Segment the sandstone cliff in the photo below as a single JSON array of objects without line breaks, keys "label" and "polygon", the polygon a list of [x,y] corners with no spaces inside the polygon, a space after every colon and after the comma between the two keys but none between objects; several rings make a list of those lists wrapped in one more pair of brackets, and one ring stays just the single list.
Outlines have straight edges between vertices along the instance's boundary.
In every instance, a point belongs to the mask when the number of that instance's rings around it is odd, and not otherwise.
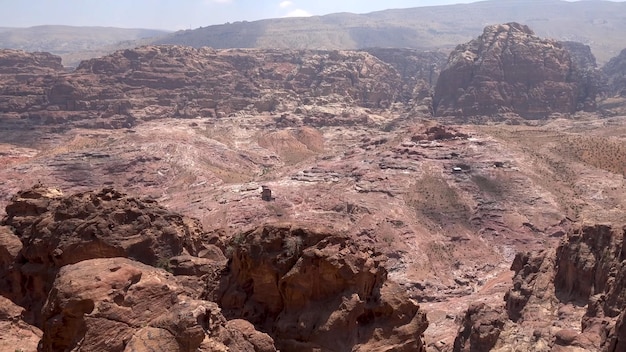
[{"label": "sandstone cliff", "polygon": [[487,26],[481,36],[465,44],[460,45],[451,53],[446,67],[442,70],[435,88],[433,106],[436,116],[450,116],[463,117],[512,113],[531,119],[544,118],[553,113],[572,113],[585,106],[593,107],[595,99],[595,89],[585,86],[586,82],[582,80],[583,74],[579,72],[569,52],[558,42],[537,37],[527,26],[516,23]]},{"label": "sandstone cliff", "polygon": [[621,96],[626,98],[626,49],[623,49],[619,55],[613,58],[602,68],[603,72],[608,78],[608,88],[609,94]]},{"label": "sandstone cliff", "polygon": [[624,239],[626,228],[616,228],[605,225],[582,226],[568,234],[557,248],[539,252],[518,254],[511,267],[515,271],[513,286],[505,296],[506,314],[501,314],[499,308],[475,304],[468,310],[455,344],[455,351],[471,351],[478,350],[505,351],[515,345],[519,350],[546,351],[605,351],[612,352],[623,351],[626,347],[624,320],[626,308],[626,247]]},{"label": "sandstone cliff", "polygon": [[[48,54],[32,54],[19,58],[18,52],[4,51],[0,58],[0,64],[6,63],[4,70],[14,74],[1,77],[4,90],[0,92],[0,113],[15,114],[33,124],[84,121],[77,124],[86,127],[130,127],[138,121],[170,117],[190,118],[203,117],[221,117],[240,112],[270,112],[291,111],[298,106],[317,105],[361,106],[367,108],[387,108],[402,98],[403,83],[401,77],[393,67],[365,52],[295,50],[245,50],[241,49],[219,50],[173,46],[149,46],[120,51],[104,57],[82,62],[74,72],[66,73],[54,71],[60,63],[59,58]],[[40,75],[28,81],[17,75],[21,66],[30,68],[44,58],[53,75]]]},{"label": "sandstone cliff", "polygon": [[226,275],[223,279],[219,300],[227,316],[244,317],[272,334],[281,351],[368,351],[380,349],[398,351],[426,351],[422,336],[428,325],[425,315],[416,302],[408,298],[405,291],[396,283],[387,281],[387,272],[383,266],[386,257],[372,248],[362,248],[348,238],[317,230],[283,225],[268,225],[235,237],[234,241],[241,244],[234,248],[233,258]]},{"label": "sandstone cliff", "polygon": [[437,81],[441,69],[445,66],[447,55],[440,51],[422,51],[413,49],[371,48],[364,50],[384,62],[391,64],[401,76],[404,85],[401,90],[401,97],[400,101],[408,104],[410,108],[419,107],[429,114],[432,104],[432,91]]}]

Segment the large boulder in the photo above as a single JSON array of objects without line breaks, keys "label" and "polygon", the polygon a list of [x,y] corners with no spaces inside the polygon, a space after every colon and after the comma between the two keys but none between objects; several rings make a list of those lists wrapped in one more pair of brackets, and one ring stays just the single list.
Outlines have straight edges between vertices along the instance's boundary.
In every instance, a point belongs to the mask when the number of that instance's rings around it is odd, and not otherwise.
[{"label": "large boulder", "polygon": [[36,327],[29,324],[24,321],[24,308],[18,306],[8,299],[0,295],[0,329],[1,333],[0,342],[0,351],[12,351],[33,352],[37,351],[37,347],[42,335],[42,331]]},{"label": "large boulder", "polygon": [[[54,277],[61,267],[94,258],[128,257],[149,265],[165,268],[169,267],[171,258],[183,255],[196,255],[208,248],[200,243],[203,231],[198,221],[166,210],[152,200],[131,197],[111,189],[105,189],[66,196],[57,190],[38,185],[14,195],[6,209],[7,214],[1,223],[12,230],[13,234],[3,234],[0,252],[3,261],[10,262],[0,278],[6,283],[6,295],[28,310],[29,321],[40,322],[40,309],[49,293]],[[15,242],[15,235],[21,241],[22,249]]]},{"label": "large boulder", "polygon": [[553,113],[572,113],[584,106],[592,106],[584,101],[595,101],[594,89],[584,89],[585,82],[580,80],[584,75],[580,73],[569,52],[557,41],[539,38],[527,26],[516,23],[487,26],[480,37],[465,44],[460,45],[450,54],[447,65],[441,72],[435,90],[433,105],[435,116],[446,116],[465,117],[513,113],[528,119],[544,118]]},{"label": "large boulder", "polygon": [[126,258],[105,258],[88,260],[64,266],[59,272],[43,310],[43,334],[41,351],[178,351],[182,352],[203,351],[224,351],[275,352],[272,339],[267,335],[254,330],[251,326],[237,322],[229,322],[223,317],[216,303],[192,299],[184,295],[173,276],[163,270],[148,266]]},{"label": "large boulder", "polygon": [[387,273],[383,266],[384,257],[372,249],[362,248],[347,238],[317,229],[284,225],[268,225],[236,236],[231,244],[233,256],[228,272],[223,278],[222,289],[218,299],[227,317],[244,318],[255,324],[261,330],[270,333],[281,351],[364,351],[381,349],[399,351],[424,351],[422,335],[428,325],[425,315],[416,302],[408,298],[404,290],[386,278]]},{"label": "large boulder", "polygon": [[505,316],[500,310],[494,309],[483,303],[474,303],[468,309],[463,320],[463,324],[459,331],[453,347],[455,352],[468,351],[489,351],[494,347],[505,324]]}]

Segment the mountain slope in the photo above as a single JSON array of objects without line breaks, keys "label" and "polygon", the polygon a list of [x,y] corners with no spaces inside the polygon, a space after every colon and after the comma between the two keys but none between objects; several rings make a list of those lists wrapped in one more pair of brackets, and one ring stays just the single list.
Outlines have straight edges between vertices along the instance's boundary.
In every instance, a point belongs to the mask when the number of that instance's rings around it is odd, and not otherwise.
[{"label": "mountain slope", "polygon": [[360,15],[343,13],[305,18],[289,18],[265,20],[252,22],[238,22],[177,32],[152,41],[156,44],[178,44],[194,46],[210,46],[216,48],[281,48],[356,49],[372,47],[450,48],[477,36],[488,23],[518,22],[531,26],[539,36],[563,40],[578,41],[590,45],[599,62],[604,63],[626,46],[626,20],[626,4],[606,1],[582,2],[568,2],[556,0],[529,1],[515,0],[510,1],[492,0],[468,4],[389,10]]},{"label": "mountain slope", "polygon": [[81,27],[50,25],[25,28],[0,28],[0,48],[17,49],[32,52],[40,51],[52,53],[63,57],[65,66],[76,66],[80,60],[97,56],[101,56],[111,52],[105,47],[127,41],[138,41],[142,39],[163,35],[169,33],[165,31],[148,29],[131,29],[108,27]]}]

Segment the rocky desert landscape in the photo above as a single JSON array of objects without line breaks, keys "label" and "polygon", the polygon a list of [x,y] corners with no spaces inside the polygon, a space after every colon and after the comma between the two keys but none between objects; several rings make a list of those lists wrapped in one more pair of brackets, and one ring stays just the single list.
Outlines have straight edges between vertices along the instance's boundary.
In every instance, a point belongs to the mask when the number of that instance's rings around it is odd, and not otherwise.
[{"label": "rocky desert landscape", "polygon": [[73,70],[67,70],[57,55],[0,49],[0,318],[2,351],[438,351],[626,351],[626,50],[600,67],[588,45],[537,36],[527,25],[513,22],[487,26],[472,39],[448,53],[415,49],[373,48],[361,50],[219,49],[150,44],[83,61]]}]

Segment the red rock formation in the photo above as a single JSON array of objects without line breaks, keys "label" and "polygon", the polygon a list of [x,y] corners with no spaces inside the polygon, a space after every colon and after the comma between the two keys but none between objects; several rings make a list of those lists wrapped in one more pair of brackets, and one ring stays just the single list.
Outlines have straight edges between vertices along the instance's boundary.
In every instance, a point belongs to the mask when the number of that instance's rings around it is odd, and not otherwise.
[{"label": "red rock formation", "polygon": [[37,351],[37,347],[42,335],[42,331],[34,326],[27,324],[24,320],[24,308],[17,306],[10,300],[0,295],[0,329],[1,333],[0,342],[0,351],[13,351],[32,352]]},{"label": "red rock formation", "polygon": [[489,351],[494,347],[504,327],[505,318],[502,312],[492,308],[483,303],[476,303],[469,307],[463,320],[463,324],[455,340],[453,351],[457,352],[464,351]]},{"label": "red rock formation", "polygon": [[47,103],[46,98],[46,89],[52,85],[56,76],[65,73],[61,62],[61,58],[47,53],[28,53],[23,51],[3,49],[0,52],[0,112],[13,113],[22,113],[31,110],[40,110],[45,109]]},{"label": "red rock formation", "polygon": [[[466,316],[465,326],[460,329],[455,350],[489,350],[484,343],[488,342],[490,346],[516,346],[524,350],[547,350],[564,351],[568,350],[621,351],[626,345],[624,334],[624,312],[626,308],[626,252],[624,246],[625,228],[616,228],[604,225],[584,226],[568,234],[557,249],[535,253],[518,254],[511,268],[516,272],[512,287],[505,297],[507,312],[510,320],[499,320],[483,306],[472,306]],[[490,327],[481,332],[481,327],[485,325]]]},{"label": "red rock formation", "polygon": [[619,96],[626,97],[626,48],[620,52],[620,54],[613,58],[602,68],[603,72],[608,78],[608,90],[610,95],[615,95]]},{"label": "red rock formation", "polygon": [[54,277],[58,269],[65,265],[77,263],[86,259],[113,257],[128,257],[150,265],[166,267],[169,258],[185,254],[198,254],[204,247],[199,243],[202,233],[199,222],[168,211],[147,199],[142,200],[124,195],[111,189],[64,196],[59,191],[36,186],[31,189],[17,193],[6,209],[7,215],[2,223],[11,227],[24,245],[12,265],[20,274],[11,269],[6,276],[10,290],[7,294],[34,314],[33,321],[38,321],[39,309],[48,295]]},{"label": "red rock formation", "polygon": [[[462,117],[514,113],[526,118],[543,118],[553,113],[572,113],[577,110],[582,82],[578,81],[580,75],[575,74],[577,69],[569,53],[559,42],[539,38],[526,26],[515,23],[487,26],[481,36],[465,44],[459,45],[450,55],[447,65],[440,74],[435,90],[433,103],[436,116],[451,116]],[[596,98],[590,96],[591,101]]]},{"label": "red rock formation", "polygon": [[[207,48],[198,49],[176,46],[150,46],[120,51],[107,56],[82,62],[74,72],[62,74],[34,85],[38,89],[23,100],[23,89],[0,91],[0,113],[28,112],[28,118],[35,123],[47,123],[63,121],[90,120],[81,124],[90,127],[130,127],[137,120],[147,120],[165,117],[193,118],[198,117],[218,117],[242,111],[270,112],[277,111],[288,111],[299,105],[322,105],[339,103],[374,108],[386,108],[399,99],[402,86],[400,76],[391,66],[364,52],[334,51],[244,50],[215,50]],[[95,121],[103,117],[108,121]],[[12,65],[7,70],[17,70]],[[13,62],[7,59],[7,65]]]},{"label": "red rock formation", "polygon": [[371,249],[362,249],[347,238],[315,230],[279,225],[273,226],[267,225],[253,231],[244,233],[234,238],[232,243],[233,257],[227,276],[223,279],[222,292],[219,300],[227,316],[244,318],[254,323],[262,330],[269,331],[282,351],[329,351],[342,350],[363,351],[381,348],[397,351],[423,351],[424,347],[421,336],[428,324],[424,314],[416,303],[406,297],[404,291],[394,283],[386,281],[386,271],[382,265],[384,258]]},{"label": "red rock formation", "polygon": [[5,296],[13,301],[17,301],[21,299],[22,290],[20,286],[22,277],[17,260],[22,249],[22,244],[19,238],[12,231],[8,226],[0,226],[0,295]]},{"label": "red rock formation", "polygon": [[[404,84],[402,90],[401,101],[412,107],[432,106],[432,92],[439,76],[441,69],[446,65],[447,55],[441,52],[433,51],[421,51],[413,49],[385,48],[371,48],[362,50],[371,54],[381,60],[392,65],[400,75]],[[426,112],[431,113],[427,109]]]},{"label": "red rock formation", "polygon": [[576,68],[574,71],[577,76],[575,79],[580,82],[579,86],[577,110],[591,111],[595,111],[597,107],[596,98],[604,94],[606,89],[606,83],[607,79],[597,65],[596,60],[589,46],[582,43],[570,41],[565,41],[561,43],[565,49],[569,51],[574,64]]},{"label": "red rock formation", "polygon": [[20,50],[4,49],[0,49],[0,74],[20,74],[24,75],[49,74],[63,72],[64,70],[60,57],[46,52],[37,52],[31,53]]},{"label": "red rock formation", "polygon": [[[387,280],[387,272],[383,267],[386,257],[371,248],[364,248],[347,237],[326,232],[288,225],[267,225],[233,238],[229,243],[220,245],[233,257],[228,264],[221,250],[209,242],[221,243],[224,239],[206,237],[196,222],[167,211],[151,201],[129,197],[110,189],[65,196],[56,190],[37,186],[17,194],[8,206],[0,238],[0,259],[9,266],[3,273],[3,291],[25,307],[24,318],[42,327],[41,351],[80,350],[127,350],[210,351],[227,349],[241,351],[274,351],[274,338],[284,351],[323,350],[368,350],[424,351],[423,333],[428,325],[425,314],[398,284]],[[231,321],[226,321],[216,303],[198,299],[201,291],[204,298],[218,301]],[[251,323],[272,336],[259,332]]]},{"label": "red rock formation", "polygon": [[248,325],[237,322],[227,322],[216,303],[191,299],[183,294],[174,277],[164,271],[124,258],[106,258],[81,261],[61,268],[43,310],[43,326],[42,351],[68,351],[77,348],[83,351],[205,351],[230,350],[257,352],[268,352],[275,351],[272,340],[268,335],[256,331]]}]

